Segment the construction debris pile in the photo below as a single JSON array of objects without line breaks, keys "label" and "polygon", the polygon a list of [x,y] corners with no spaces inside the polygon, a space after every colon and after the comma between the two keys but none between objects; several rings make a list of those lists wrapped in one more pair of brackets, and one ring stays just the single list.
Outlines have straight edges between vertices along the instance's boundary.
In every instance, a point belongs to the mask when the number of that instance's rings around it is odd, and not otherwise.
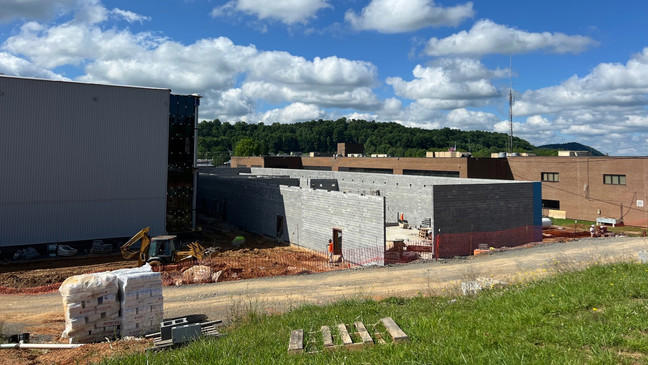
[{"label": "construction debris pile", "polygon": [[73,276],[64,281],[59,290],[63,298],[63,302],[65,321],[65,329],[61,337],[69,339],[70,343],[84,343],[100,341],[106,338],[114,338],[118,336],[140,336],[157,330],[163,317],[162,281],[159,273],[151,272],[150,266],[146,265],[139,268]]}]

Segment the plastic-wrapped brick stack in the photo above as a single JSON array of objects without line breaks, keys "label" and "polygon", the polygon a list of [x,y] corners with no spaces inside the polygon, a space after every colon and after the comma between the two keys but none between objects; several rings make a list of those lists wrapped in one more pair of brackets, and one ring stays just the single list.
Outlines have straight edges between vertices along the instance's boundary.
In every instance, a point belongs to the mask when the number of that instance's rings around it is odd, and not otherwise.
[{"label": "plastic-wrapped brick stack", "polygon": [[163,307],[162,284],[160,273],[150,271],[150,266],[146,265],[142,268],[119,270],[113,272],[117,277],[121,311],[120,314],[120,334],[122,337],[127,336],[140,336],[160,330],[160,323],[163,319]]},{"label": "plastic-wrapped brick stack", "polygon": [[120,319],[119,315],[120,304],[117,300],[118,288],[117,276],[110,273],[97,273],[73,276],[65,280],[59,289],[63,299],[65,322],[65,329],[62,335],[63,338],[69,338],[70,343],[85,343],[103,340],[105,337],[114,338],[119,332]]}]

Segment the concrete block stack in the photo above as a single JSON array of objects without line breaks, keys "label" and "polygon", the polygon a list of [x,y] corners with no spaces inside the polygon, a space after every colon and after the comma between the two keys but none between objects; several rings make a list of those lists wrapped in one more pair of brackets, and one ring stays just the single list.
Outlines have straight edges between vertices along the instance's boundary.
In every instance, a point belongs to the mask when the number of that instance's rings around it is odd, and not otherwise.
[{"label": "concrete block stack", "polygon": [[83,343],[103,340],[106,337],[114,337],[118,334],[120,321],[119,313],[120,305],[117,299],[118,292],[117,277],[110,273],[98,273],[73,276],[65,280],[59,289],[63,299],[65,323],[65,329],[62,335],[63,338],[69,338],[69,343]]},{"label": "concrete block stack", "polygon": [[120,334],[122,337],[127,336],[139,336],[158,331],[160,327],[160,323],[163,319],[163,306],[162,283],[160,274],[155,272],[122,272],[117,275],[118,280],[121,314]]},{"label": "concrete block stack", "polygon": [[65,280],[59,290],[63,298],[63,303],[66,327],[61,337],[70,339],[70,343],[85,343],[101,341],[105,338],[114,338],[118,336],[140,336],[160,330],[160,323],[163,319],[163,307],[162,284],[160,273],[152,272],[150,266],[146,265],[140,268],[119,270],[111,272],[106,272],[73,276]]}]

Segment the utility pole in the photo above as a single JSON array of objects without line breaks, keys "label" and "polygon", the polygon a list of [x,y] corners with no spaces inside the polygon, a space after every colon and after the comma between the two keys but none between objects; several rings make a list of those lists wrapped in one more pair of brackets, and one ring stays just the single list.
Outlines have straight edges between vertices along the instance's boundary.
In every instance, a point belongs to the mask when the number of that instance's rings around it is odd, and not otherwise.
[{"label": "utility pole", "polygon": [[513,114],[512,110],[513,102],[513,98],[512,87],[509,91],[509,124],[510,130],[509,137],[509,141],[508,146],[509,144],[509,151],[507,152],[512,153],[513,151]]}]

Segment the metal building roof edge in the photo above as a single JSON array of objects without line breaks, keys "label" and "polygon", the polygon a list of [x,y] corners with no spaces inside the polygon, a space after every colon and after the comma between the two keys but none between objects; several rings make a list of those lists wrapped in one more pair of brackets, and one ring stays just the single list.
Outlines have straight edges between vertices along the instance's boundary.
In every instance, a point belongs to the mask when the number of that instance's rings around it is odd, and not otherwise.
[{"label": "metal building roof edge", "polygon": [[142,89],[152,90],[169,91],[170,94],[173,89],[167,88],[162,88],[142,86],[129,85],[113,84],[109,84],[94,82],[86,82],[70,80],[58,80],[33,77],[16,76],[12,75],[0,74],[0,78],[6,78],[27,80],[34,81],[57,82],[73,84],[88,85],[125,88]]}]

